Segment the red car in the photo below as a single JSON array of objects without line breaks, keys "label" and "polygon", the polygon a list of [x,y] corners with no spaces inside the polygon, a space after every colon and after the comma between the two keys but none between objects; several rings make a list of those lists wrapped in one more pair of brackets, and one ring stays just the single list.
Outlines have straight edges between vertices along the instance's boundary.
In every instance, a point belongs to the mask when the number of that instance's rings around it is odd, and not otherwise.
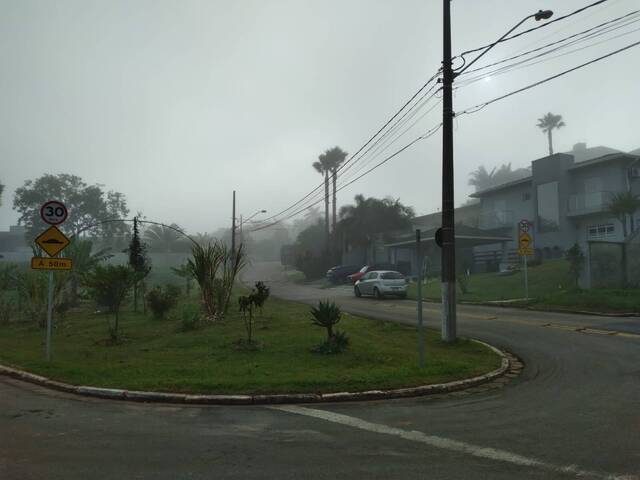
[{"label": "red car", "polygon": [[361,279],[364,275],[370,271],[381,270],[394,270],[397,268],[393,265],[389,264],[380,264],[376,265],[365,265],[357,272],[347,276],[348,279],[353,283]]}]

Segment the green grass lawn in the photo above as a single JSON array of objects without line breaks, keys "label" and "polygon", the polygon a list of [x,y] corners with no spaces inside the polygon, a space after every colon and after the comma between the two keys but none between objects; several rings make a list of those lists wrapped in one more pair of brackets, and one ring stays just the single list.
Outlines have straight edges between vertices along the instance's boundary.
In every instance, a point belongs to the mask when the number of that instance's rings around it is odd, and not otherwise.
[{"label": "green grass lawn", "polygon": [[491,351],[474,342],[463,339],[452,345],[441,344],[438,332],[428,330],[426,348],[426,368],[417,368],[417,331],[411,327],[345,315],[339,326],[351,338],[351,347],[345,354],[331,355],[314,354],[310,350],[324,339],[325,331],[311,325],[307,306],[271,298],[266,304],[264,317],[257,320],[255,338],[264,344],[259,351],[237,350],[232,343],[245,335],[242,320],[232,303],[232,312],[225,321],[185,333],[176,332],[177,320],[157,320],[127,311],[121,320],[121,331],[125,340],[120,344],[109,346],[105,314],[92,313],[89,306],[67,314],[65,321],[53,331],[53,362],[44,361],[44,331],[31,324],[22,322],[0,325],[0,362],[73,384],[173,392],[222,393],[323,392],[400,387],[443,382],[485,373],[498,367],[501,359]]},{"label": "green grass lawn", "polygon": [[[568,263],[562,259],[546,261],[539,265],[528,268],[529,291],[530,301],[515,303],[540,308],[558,308],[596,310],[608,312],[640,312],[640,290],[634,289],[600,289],[582,290],[576,289],[568,268]],[[457,292],[457,301],[476,302],[496,301],[525,298],[524,275],[522,270],[504,277],[495,273],[474,274],[469,277],[468,293],[462,293],[458,286]],[[424,299],[440,302],[440,279],[431,279],[423,288]],[[416,287],[413,283],[409,288],[409,298],[416,299]]]}]

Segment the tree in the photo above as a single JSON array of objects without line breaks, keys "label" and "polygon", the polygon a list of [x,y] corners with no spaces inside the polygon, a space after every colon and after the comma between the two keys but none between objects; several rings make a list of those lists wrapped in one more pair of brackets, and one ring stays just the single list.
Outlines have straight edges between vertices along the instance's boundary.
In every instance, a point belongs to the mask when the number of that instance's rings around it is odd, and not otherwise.
[{"label": "tree", "polygon": [[495,167],[490,171],[483,165],[479,166],[476,170],[470,173],[468,184],[475,187],[475,191],[481,191],[497,185],[499,185],[525,177],[531,174],[530,170],[526,168],[520,168],[512,171],[511,163],[507,164],[503,164],[499,167]]},{"label": "tree", "polygon": [[75,233],[85,229],[93,235],[111,238],[128,230],[122,222],[112,222],[87,228],[104,220],[123,219],[129,214],[124,194],[112,191],[104,191],[102,185],[88,185],[78,176],[66,174],[51,175],[46,174],[34,180],[26,180],[24,185],[16,190],[12,207],[20,213],[19,223],[27,228],[27,236],[32,237],[36,231],[42,228],[43,224],[40,218],[40,206],[48,200],[56,199],[66,204],[69,210],[69,215],[64,225],[65,228]]},{"label": "tree", "polygon": [[312,324],[319,327],[325,328],[327,332],[327,340],[323,343],[314,348],[314,351],[320,353],[339,353],[343,351],[348,347],[349,341],[348,337],[342,332],[332,330],[340,322],[342,315],[340,308],[333,302],[327,301],[319,301],[318,307],[312,307],[310,312]]},{"label": "tree", "polygon": [[553,155],[553,151],[552,132],[555,129],[559,129],[567,125],[562,121],[562,115],[555,115],[550,112],[543,117],[539,119],[537,125],[543,132],[547,134],[548,138],[549,150],[549,155]]},{"label": "tree", "polygon": [[624,239],[626,238],[628,233],[627,228],[627,217],[630,217],[631,234],[635,231],[635,226],[634,215],[636,211],[640,209],[640,196],[634,194],[630,192],[619,192],[621,193],[612,194],[608,206],[609,212],[617,218],[622,223]]},{"label": "tree", "polygon": [[119,339],[119,313],[122,304],[129,294],[132,287],[135,281],[135,272],[128,267],[120,265],[116,266],[112,265],[98,265],[91,274],[87,277],[87,283],[91,295],[98,306],[106,307],[110,313],[114,313],[115,321],[113,325],[108,320],[108,329],[112,340],[115,341]]},{"label": "tree", "polygon": [[178,246],[183,238],[182,234],[180,233],[181,229],[177,224],[174,223],[169,226],[154,224],[145,229],[143,236],[145,240],[149,242],[151,249],[158,252],[169,253],[174,252],[178,250]]},{"label": "tree", "polygon": [[4,191],[5,185],[1,183],[0,184],[0,206],[2,206],[2,199],[1,199],[3,191]]},{"label": "tree", "polygon": [[585,261],[585,257],[579,245],[576,242],[572,247],[565,252],[565,258],[569,263],[569,269],[571,274],[575,280],[575,286],[578,287],[579,285],[579,280]]},{"label": "tree", "polygon": [[137,215],[134,219],[132,237],[128,249],[128,262],[130,267],[135,273],[135,280],[133,285],[134,305],[134,312],[137,312],[138,288],[141,282],[143,282],[151,270],[151,262],[147,254],[147,247],[145,243],[141,242],[139,232],[138,223],[138,219]]},{"label": "tree", "polygon": [[340,220],[337,228],[344,236],[345,240],[358,247],[368,248],[374,235],[409,228],[411,224],[411,220],[415,215],[413,209],[402,204],[399,199],[386,198],[381,200],[373,197],[366,198],[360,194],[355,196],[355,204],[345,206],[340,209]]},{"label": "tree", "polygon": [[328,246],[330,230],[329,227],[329,175],[331,168],[330,159],[327,158],[326,154],[321,154],[318,158],[318,160],[312,164],[313,168],[319,173],[324,176],[325,196],[324,200],[325,208],[325,232],[326,246]]},{"label": "tree", "polygon": [[113,256],[109,252],[109,248],[101,249],[93,252],[93,241],[82,239],[74,237],[69,246],[65,250],[64,255],[71,258],[73,267],[69,272],[70,300],[73,305],[77,302],[79,286],[95,268]]},{"label": "tree", "polygon": [[348,155],[349,154],[337,146],[327,150],[324,153],[325,161],[331,173],[333,194],[332,195],[332,229],[335,233],[337,218],[337,171]]}]

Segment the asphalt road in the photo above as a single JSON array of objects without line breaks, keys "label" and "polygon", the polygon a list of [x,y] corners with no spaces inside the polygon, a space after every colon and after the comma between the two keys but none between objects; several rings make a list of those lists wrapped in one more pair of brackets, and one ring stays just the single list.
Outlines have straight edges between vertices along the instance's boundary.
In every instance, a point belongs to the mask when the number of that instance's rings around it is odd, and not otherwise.
[{"label": "asphalt road", "polygon": [[[198,407],[147,405],[76,398],[6,379],[0,379],[0,479],[168,478],[389,479],[420,478],[431,479],[640,478],[640,339],[639,318],[621,319],[522,311],[513,309],[461,306],[459,312],[459,334],[482,339],[514,352],[526,362],[523,375],[505,387],[474,395],[436,399],[422,398],[379,402],[283,407]],[[415,322],[415,302],[396,300],[354,299],[349,288],[323,289],[285,284],[274,265],[254,265],[246,279],[270,279],[274,294],[310,304],[321,298],[335,298],[346,311],[406,322]],[[425,306],[426,323],[435,328],[440,324],[437,305]],[[608,335],[603,329],[632,333],[628,335]]]}]

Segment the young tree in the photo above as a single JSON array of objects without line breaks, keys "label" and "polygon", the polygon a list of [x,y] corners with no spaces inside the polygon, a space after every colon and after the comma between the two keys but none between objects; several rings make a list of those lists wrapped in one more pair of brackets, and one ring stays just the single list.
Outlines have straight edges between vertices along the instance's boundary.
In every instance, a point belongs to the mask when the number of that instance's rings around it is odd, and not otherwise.
[{"label": "young tree", "polygon": [[100,264],[112,257],[108,248],[103,249],[93,252],[93,241],[86,240],[74,237],[65,251],[65,256],[71,257],[73,264],[73,268],[69,272],[70,302],[73,304],[77,303],[78,293],[80,285],[86,277],[89,274]]},{"label": "young tree", "polygon": [[138,296],[138,291],[140,283],[147,277],[151,270],[151,262],[147,254],[147,248],[145,243],[141,242],[139,232],[138,223],[138,219],[137,215],[134,219],[132,237],[128,249],[128,253],[129,257],[128,262],[130,267],[135,273],[135,280],[133,285],[134,311],[137,312]]},{"label": "young tree", "polygon": [[585,257],[579,245],[576,242],[572,247],[565,252],[565,258],[569,263],[569,269],[571,274],[574,278],[576,287],[580,286],[579,285],[579,280],[585,261]]},{"label": "young tree", "polygon": [[640,209],[640,196],[634,194],[630,192],[620,192],[612,195],[608,205],[609,212],[615,216],[622,223],[624,239],[628,236],[627,223],[627,217],[630,217],[631,234],[635,231],[634,213]]},{"label": "young tree", "polygon": [[326,329],[327,333],[327,340],[313,349],[313,352],[331,354],[344,352],[349,344],[349,339],[345,333],[333,330],[336,325],[340,322],[342,313],[339,307],[334,302],[326,301],[320,301],[317,307],[312,307],[311,312],[311,316],[312,324]]},{"label": "young tree", "polygon": [[562,121],[562,115],[555,115],[550,112],[543,117],[539,119],[537,125],[543,132],[547,134],[548,140],[549,151],[549,155],[553,155],[553,150],[552,131],[562,128],[567,125]]},{"label": "young tree", "polygon": [[112,325],[108,320],[108,329],[112,340],[116,341],[119,337],[119,314],[122,304],[129,294],[136,278],[134,271],[125,266],[103,265],[98,265],[88,277],[86,282],[90,293],[97,305],[107,308],[109,312],[114,314],[116,322]]},{"label": "young tree", "polygon": [[[32,237],[42,225],[39,212],[42,204],[51,199],[60,200],[69,207],[69,215],[64,225],[65,229],[72,232],[78,232],[101,221],[125,218],[129,212],[124,195],[118,192],[110,191],[104,192],[101,185],[88,185],[78,176],[66,174],[52,175],[46,174],[36,179],[25,181],[24,185],[16,190],[13,203],[14,209],[20,214],[19,223],[26,227],[28,236]],[[127,226],[120,222],[111,222],[86,229],[92,235],[100,235],[110,238],[127,230]]]},{"label": "young tree", "polygon": [[255,292],[250,295],[246,296],[240,296],[238,299],[239,309],[242,314],[246,332],[247,332],[247,345],[250,346],[253,344],[253,340],[252,336],[253,330],[253,309],[255,305]]}]

